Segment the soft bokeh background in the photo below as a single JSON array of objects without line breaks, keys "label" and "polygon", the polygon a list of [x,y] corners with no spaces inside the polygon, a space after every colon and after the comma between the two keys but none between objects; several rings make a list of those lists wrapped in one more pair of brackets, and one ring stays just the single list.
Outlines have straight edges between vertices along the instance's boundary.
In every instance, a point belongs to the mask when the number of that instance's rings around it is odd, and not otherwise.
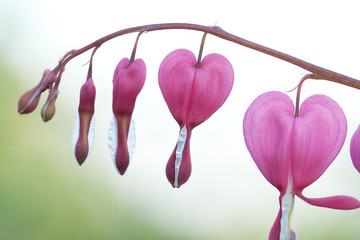
[{"label": "soft bokeh background", "polygon": [[[141,37],[137,57],[143,58],[147,65],[147,80],[137,102],[134,114],[137,133],[137,144],[134,158],[125,176],[119,176],[113,166],[107,148],[107,134],[111,113],[111,85],[113,70],[121,58],[130,56],[136,34],[127,35],[105,44],[98,51],[94,60],[94,81],[97,88],[96,113],[96,137],[94,147],[85,164],[81,168],[75,162],[70,144],[72,129],[77,109],[79,89],[86,79],[89,52],[69,63],[64,74],[57,103],[57,112],[53,120],[45,124],[40,120],[40,107],[31,115],[21,116],[16,113],[18,97],[38,82],[44,69],[54,67],[61,56],[71,49],[79,48],[105,35],[120,29],[145,24],[167,22],[186,22],[220,26],[231,33],[290,54],[316,64],[359,79],[360,75],[359,15],[356,1],[302,1],[295,4],[288,1],[196,1],[192,0],[174,1],[108,1],[1,0],[0,8],[0,240],[89,239],[266,239],[278,211],[278,192],[260,174],[245,147],[242,134],[242,118],[253,98],[266,91],[273,90],[287,91],[295,87],[306,71],[273,58],[211,36],[207,38],[205,53],[217,52],[226,56],[233,64],[236,77],[233,91],[224,106],[206,122],[193,131],[191,146],[193,172],[188,182],[179,189],[173,189],[167,181],[164,171],[165,165],[176,142],[179,129],[168,110],[157,85],[157,70],[162,59],[175,48],[187,48],[197,53],[202,33],[179,30],[147,33]],[[336,160],[322,177],[305,191],[308,197],[318,197],[345,194],[360,198],[360,175],[352,166],[349,151],[350,138],[360,122],[360,91],[324,81],[307,81],[303,88],[302,100],[314,93],[328,94],[341,105],[348,119],[348,136],[343,149]],[[351,240],[360,239],[360,210],[340,211],[313,207],[296,198],[294,223],[299,239],[344,239]],[[295,92],[288,94],[294,98]]]}]

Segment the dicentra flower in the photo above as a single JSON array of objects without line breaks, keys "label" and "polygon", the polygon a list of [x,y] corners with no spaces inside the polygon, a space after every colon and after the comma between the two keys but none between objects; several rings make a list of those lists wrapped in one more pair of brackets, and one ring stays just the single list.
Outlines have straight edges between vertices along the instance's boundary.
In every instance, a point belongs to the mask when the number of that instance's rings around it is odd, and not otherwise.
[{"label": "dicentra flower", "polygon": [[296,235],[291,225],[291,219],[295,195],[312,205],[336,209],[354,209],[360,207],[360,202],[352,197],[344,196],[337,196],[321,198],[308,198],[303,195],[303,190],[317,180],[331,164],[343,146],[347,130],[346,118],[340,106],[332,99],[323,95],[314,95],[306,99],[301,105],[299,117],[294,117],[294,104],[286,94],[279,92],[269,92],[261,95],[255,99],[248,109],[244,117],[243,128],[246,145],[256,165],[267,180],[280,191],[280,210],[270,233],[269,239],[273,240],[284,239],[295,239]]},{"label": "dicentra flower", "polygon": [[113,98],[112,107],[114,116],[110,124],[109,133],[108,145],[111,156],[119,173],[123,175],[127,169],[135,148],[135,133],[134,122],[132,119],[132,115],[135,105],[136,99],[144,84],[146,76],[146,67],[144,61],[141,59],[137,59],[130,63],[128,58],[123,58],[118,64],[115,70],[113,80]]},{"label": "dicentra flower", "polygon": [[183,49],[179,49],[168,54],[162,62],[159,69],[159,84],[164,98],[170,111],[180,127],[179,137],[176,145],[168,161],[166,168],[166,174],[169,181],[173,187],[179,187],[187,181],[191,173],[190,144],[190,138],[192,129],[206,120],[215,112],[220,108],[227,98],[231,91],[234,79],[234,72],[231,64],[224,56],[217,54],[211,54],[206,56],[201,62],[200,66],[197,65],[197,61],[195,55],[190,51]]}]

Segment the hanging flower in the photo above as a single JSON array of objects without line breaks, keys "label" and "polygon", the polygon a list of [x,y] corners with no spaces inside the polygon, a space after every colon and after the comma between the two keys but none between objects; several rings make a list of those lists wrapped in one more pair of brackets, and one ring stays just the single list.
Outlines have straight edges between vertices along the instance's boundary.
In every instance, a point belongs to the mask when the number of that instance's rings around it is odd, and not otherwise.
[{"label": "hanging flower", "polygon": [[322,95],[314,95],[306,99],[300,107],[300,117],[294,117],[294,106],[291,100],[286,94],[279,92],[269,92],[261,95],[253,101],[245,114],[243,128],[246,145],[254,161],[267,180],[280,191],[280,210],[271,231],[269,239],[273,240],[284,239],[295,239],[295,233],[291,225],[291,219],[295,195],[312,205],[336,209],[354,209],[360,207],[360,202],[352,197],[344,196],[337,196],[321,198],[308,198],[303,195],[303,190],[317,180],[331,164],[342,148],[346,135],[347,127],[345,115],[339,105],[329,97]]},{"label": "hanging flower", "polygon": [[130,62],[128,58],[123,58],[118,64],[115,70],[113,80],[113,98],[112,107],[114,116],[110,124],[109,133],[108,145],[111,156],[119,173],[123,175],[126,171],[135,149],[135,131],[134,122],[132,119],[132,115],[135,105],[136,99],[144,84],[146,76],[146,67],[144,62],[141,58]]},{"label": "hanging flower", "polygon": [[72,138],[72,144],[75,157],[80,166],[82,165],[86,159],[92,147],[94,142],[95,130],[94,109],[96,90],[92,78],[88,78],[81,88],[80,93],[80,100],[78,110],[78,114],[76,118]]},{"label": "hanging flower", "polygon": [[164,98],[173,116],[180,126],[180,131],[178,141],[168,161],[166,168],[166,174],[169,181],[173,187],[179,187],[187,181],[191,173],[190,144],[190,138],[192,129],[206,120],[221,107],[229,95],[233,85],[234,75],[233,69],[230,62],[224,57],[218,54],[211,54],[207,56],[201,61],[201,65],[197,65],[197,60],[193,53],[184,49],[178,49],[167,55],[160,65],[159,74],[159,84]]}]

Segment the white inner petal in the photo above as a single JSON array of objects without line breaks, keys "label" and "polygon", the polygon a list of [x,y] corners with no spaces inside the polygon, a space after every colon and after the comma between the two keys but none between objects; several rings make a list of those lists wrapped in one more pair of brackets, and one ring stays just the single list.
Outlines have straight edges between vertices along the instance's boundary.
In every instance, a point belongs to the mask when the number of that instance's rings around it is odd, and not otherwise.
[{"label": "white inner petal", "polygon": [[135,124],[133,118],[131,118],[129,129],[127,141],[127,144],[129,156],[129,162],[130,162],[134,153],[135,149],[136,138],[135,129]]},{"label": "white inner petal", "polygon": [[117,121],[115,117],[114,115],[110,122],[109,130],[108,135],[108,148],[112,159],[115,165],[115,159],[117,147],[118,143],[117,145],[118,140],[117,133],[118,132],[117,127]]},{"label": "white inner petal", "polygon": [[95,116],[93,115],[91,120],[89,130],[88,137],[88,141],[89,147],[88,154],[89,154],[92,148],[94,143],[95,133]]},{"label": "white inner petal", "polygon": [[[116,169],[116,156],[118,141],[118,134],[117,121],[115,115],[111,120],[108,135],[108,148],[112,159]],[[135,149],[136,138],[135,129],[135,124],[133,118],[131,118],[128,135],[127,142],[128,151],[129,157],[129,162],[130,162],[133,156]],[[127,169],[125,172],[126,173]]]},{"label": "white inner petal", "polygon": [[186,125],[184,125],[179,134],[176,151],[175,168],[175,174],[174,187],[178,187],[178,180],[179,172],[181,164],[182,158],[182,154],[184,149],[187,136],[187,130]]},{"label": "white inner petal", "polygon": [[281,211],[282,209],[282,216],[280,221],[281,227],[280,236],[280,240],[295,240],[295,232],[292,225],[292,214],[294,206],[294,196],[289,187],[288,186],[288,190],[286,193],[283,197],[281,202],[282,204]]},{"label": "white inner petal", "polygon": [[75,119],[75,123],[72,135],[72,140],[71,142],[74,155],[76,161],[75,151],[77,142],[79,138],[80,124],[80,120],[79,115],[78,113]]},{"label": "white inner petal", "polygon": [[[76,148],[76,145],[78,141],[80,133],[80,118],[78,113],[75,119],[74,130],[73,128],[72,138],[71,142],[74,155],[76,160],[75,152]],[[90,124],[88,136],[88,147],[89,145],[88,154],[89,154],[92,148],[94,143],[95,133],[95,117],[93,114]]]}]

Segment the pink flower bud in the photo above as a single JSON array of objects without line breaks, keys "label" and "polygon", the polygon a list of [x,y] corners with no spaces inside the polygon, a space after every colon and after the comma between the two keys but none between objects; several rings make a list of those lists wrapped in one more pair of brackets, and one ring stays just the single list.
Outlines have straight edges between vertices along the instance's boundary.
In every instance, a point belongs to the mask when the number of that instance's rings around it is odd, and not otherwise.
[{"label": "pink flower bud", "polygon": [[41,116],[44,122],[51,120],[55,113],[55,102],[57,98],[59,92],[57,88],[51,88],[47,99],[41,110]]},{"label": "pink flower bud", "polygon": [[136,99],[144,84],[146,76],[146,67],[144,62],[141,58],[134,61],[129,65],[129,59],[123,58],[118,64],[115,70],[113,80],[113,100],[112,107],[114,116],[110,125],[109,132],[109,140],[108,142],[109,150],[115,165],[120,174],[123,175],[127,169],[133,153],[135,145],[135,133],[134,124],[132,119],[132,115],[134,108]]},{"label": "pink flower bud", "polygon": [[39,102],[41,93],[47,88],[43,87],[45,81],[48,82],[49,76],[53,77],[52,73],[49,69],[45,69],[43,73],[42,78],[38,84],[33,88],[28,91],[22,95],[18,102],[18,112],[21,114],[26,114],[30,113],[35,110]]},{"label": "pink flower bud", "polygon": [[221,107],[229,95],[233,86],[234,74],[231,63],[224,57],[218,54],[212,54],[208,55],[203,59],[199,68],[196,65],[197,60],[193,53],[184,49],[179,49],[168,54],[162,62],[159,69],[159,84],[164,98],[172,115],[178,123],[181,129],[178,141],[172,154],[167,164],[166,171],[167,178],[173,187],[179,187],[189,179],[191,172],[190,145],[190,138],[192,129],[206,120]]},{"label": "pink flower bud", "polygon": [[89,78],[81,88],[80,93],[80,101],[78,109],[78,115],[76,119],[73,134],[72,143],[75,156],[78,163],[82,165],[91,149],[94,141],[94,107],[96,91],[92,78]]}]

